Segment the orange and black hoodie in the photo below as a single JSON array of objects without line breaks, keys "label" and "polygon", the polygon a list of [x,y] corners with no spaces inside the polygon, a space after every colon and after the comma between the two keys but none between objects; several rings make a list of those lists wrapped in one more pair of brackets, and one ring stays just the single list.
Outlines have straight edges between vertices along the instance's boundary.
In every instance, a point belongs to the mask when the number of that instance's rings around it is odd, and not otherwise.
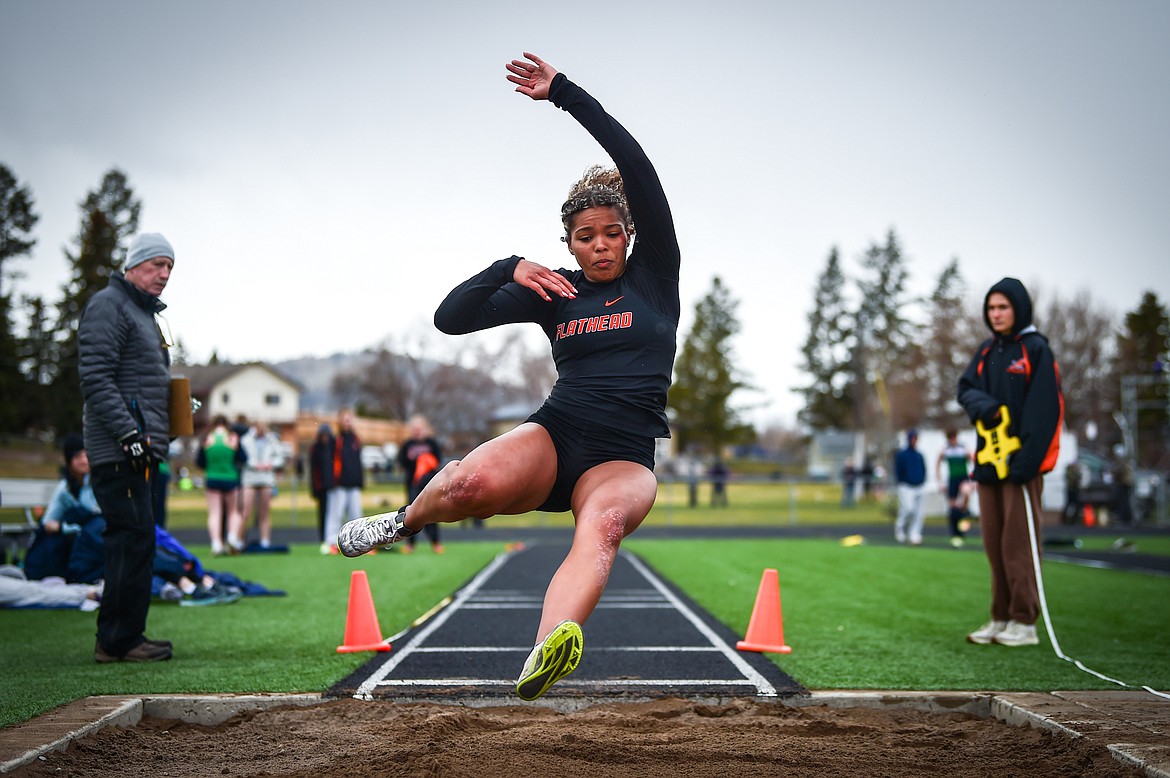
[{"label": "orange and black hoodie", "polygon": [[[959,381],[957,398],[972,422],[981,421],[988,428],[998,423],[997,415],[1000,407],[1006,405],[1010,416],[1008,434],[1019,438],[1022,447],[1009,458],[1008,479],[1015,483],[1025,483],[1053,469],[1057,459],[1064,412],[1058,365],[1045,337],[1032,324],[1032,301],[1020,280],[1008,277],[992,286],[984,300],[983,313],[985,323],[992,329],[987,314],[987,301],[993,293],[1003,294],[1012,305],[1015,321],[1010,334],[996,334],[982,343]],[[977,482],[989,484],[1000,481],[992,464],[977,464],[972,475]],[[986,445],[980,436],[976,453]]]}]

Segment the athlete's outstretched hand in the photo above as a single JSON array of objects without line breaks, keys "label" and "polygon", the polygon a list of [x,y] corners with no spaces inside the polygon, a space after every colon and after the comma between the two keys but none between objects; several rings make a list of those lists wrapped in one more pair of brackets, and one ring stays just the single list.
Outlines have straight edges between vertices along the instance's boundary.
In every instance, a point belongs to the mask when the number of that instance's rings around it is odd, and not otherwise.
[{"label": "athlete's outstretched hand", "polygon": [[570,282],[561,275],[543,266],[525,259],[521,259],[514,270],[513,278],[515,282],[536,292],[546,301],[551,301],[550,292],[564,298],[575,298],[576,290]]},{"label": "athlete's outstretched hand", "polygon": [[510,72],[506,79],[518,85],[515,91],[528,96],[535,100],[547,100],[551,83],[558,71],[535,55],[525,51],[522,56],[530,62],[515,59],[505,66]]}]

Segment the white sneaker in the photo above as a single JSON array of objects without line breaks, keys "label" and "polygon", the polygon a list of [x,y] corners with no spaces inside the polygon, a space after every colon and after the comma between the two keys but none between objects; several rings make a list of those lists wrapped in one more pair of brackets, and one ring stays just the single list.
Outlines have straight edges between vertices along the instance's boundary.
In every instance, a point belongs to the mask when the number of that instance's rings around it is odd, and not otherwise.
[{"label": "white sneaker", "polygon": [[338,547],[342,554],[348,557],[358,557],[376,548],[394,543],[413,535],[414,531],[404,526],[406,506],[397,511],[356,519],[343,525],[336,539]]},{"label": "white sneaker", "polygon": [[996,643],[1006,646],[1019,646],[1035,645],[1039,644],[1035,624],[1028,625],[1013,621],[1009,621],[1005,629],[999,633],[993,638]]},{"label": "white sneaker", "polygon": [[975,644],[986,645],[992,642],[996,637],[1000,633],[1008,626],[1008,622],[996,620],[993,620],[986,623],[977,630],[967,635],[967,641]]}]

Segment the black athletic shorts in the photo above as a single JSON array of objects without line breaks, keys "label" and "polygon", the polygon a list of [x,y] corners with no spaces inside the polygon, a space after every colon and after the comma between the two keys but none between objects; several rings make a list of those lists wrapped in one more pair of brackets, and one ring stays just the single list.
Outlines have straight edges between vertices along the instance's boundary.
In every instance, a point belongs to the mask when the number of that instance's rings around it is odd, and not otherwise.
[{"label": "black athletic shorts", "polygon": [[557,453],[557,476],[551,492],[538,510],[553,512],[570,511],[572,494],[577,482],[584,473],[596,465],[611,461],[628,461],[638,463],[653,471],[655,443],[654,438],[614,429],[568,415],[544,405],[525,421],[536,423],[545,428],[551,438]]}]

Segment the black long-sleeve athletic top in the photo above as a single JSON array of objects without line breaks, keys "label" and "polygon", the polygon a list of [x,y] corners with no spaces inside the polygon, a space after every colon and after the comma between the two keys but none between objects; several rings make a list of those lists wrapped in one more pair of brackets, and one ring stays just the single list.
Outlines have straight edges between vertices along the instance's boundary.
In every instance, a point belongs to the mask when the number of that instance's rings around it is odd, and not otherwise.
[{"label": "black long-sleeve athletic top", "polygon": [[435,326],[446,334],[464,334],[508,323],[539,323],[549,340],[559,376],[545,405],[603,426],[656,437],[669,437],[665,408],[675,354],[677,329],[680,316],[679,283],[680,252],[671,213],[657,173],[637,141],[584,90],[559,73],[550,85],[549,100],[572,115],[607,151],[621,174],[636,234],[623,275],[607,283],[590,283],[581,269],[557,269],[578,290],[575,299],[555,297],[547,303],[535,292],[511,280],[520,256],[500,260],[456,287],[436,310]]}]

